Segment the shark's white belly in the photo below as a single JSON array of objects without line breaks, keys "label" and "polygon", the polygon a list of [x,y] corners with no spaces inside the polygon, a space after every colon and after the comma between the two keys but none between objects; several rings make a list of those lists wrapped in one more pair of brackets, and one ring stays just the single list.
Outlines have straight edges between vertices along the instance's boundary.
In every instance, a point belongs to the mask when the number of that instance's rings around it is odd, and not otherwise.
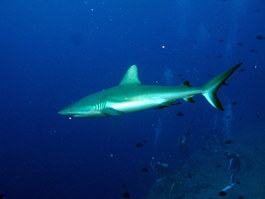
[{"label": "shark's white belly", "polygon": [[125,98],[124,101],[114,102],[116,101],[108,101],[106,105],[106,107],[110,108],[126,113],[138,111],[147,109],[158,106],[162,104],[167,100],[163,99],[144,99],[142,98],[131,100]]}]

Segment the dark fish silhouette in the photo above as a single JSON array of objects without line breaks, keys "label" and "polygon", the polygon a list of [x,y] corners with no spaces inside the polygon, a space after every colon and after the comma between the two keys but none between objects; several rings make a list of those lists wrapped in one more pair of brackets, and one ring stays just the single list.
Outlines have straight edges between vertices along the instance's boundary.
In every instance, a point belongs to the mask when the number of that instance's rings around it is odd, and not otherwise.
[{"label": "dark fish silhouette", "polygon": [[218,168],[221,168],[221,164],[218,164],[214,167]]},{"label": "dark fish silhouette", "polygon": [[189,132],[184,133],[185,136],[191,136],[191,133]]},{"label": "dark fish silhouette", "polygon": [[261,35],[259,35],[255,37],[257,38],[255,39],[261,40],[265,39],[265,37]]},{"label": "dark fish silhouette", "polygon": [[208,149],[205,147],[201,147],[202,152],[203,151],[206,151]]},{"label": "dark fish silhouette", "polygon": [[125,184],[121,184],[122,189],[123,188],[126,188],[128,186]]},{"label": "dark fish silhouette", "polygon": [[177,115],[178,116],[182,117],[183,115],[184,117],[184,113],[182,112],[178,112]]},{"label": "dark fish silhouette", "polygon": [[130,195],[127,190],[124,194],[123,192],[123,197],[126,198],[130,198]]},{"label": "dark fish silhouette", "polygon": [[187,176],[189,179],[192,179],[192,174],[190,173],[188,173]]},{"label": "dark fish silhouette", "polygon": [[225,141],[225,144],[232,144],[233,142],[233,141],[229,139]]},{"label": "dark fish silhouette", "polygon": [[140,142],[136,144],[137,149],[138,148],[140,148],[144,145]]},{"label": "dark fish silhouette", "polygon": [[234,101],[230,103],[233,105],[237,105],[237,103],[238,102]]},{"label": "dark fish silhouette", "polygon": [[149,170],[146,168],[142,168],[141,171],[147,173]]},{"label": "dark fish silhouette", "polygon": [[219,196],[226,196],[228,194],[224,191],[220,191],[222,192],[219,192]]}]

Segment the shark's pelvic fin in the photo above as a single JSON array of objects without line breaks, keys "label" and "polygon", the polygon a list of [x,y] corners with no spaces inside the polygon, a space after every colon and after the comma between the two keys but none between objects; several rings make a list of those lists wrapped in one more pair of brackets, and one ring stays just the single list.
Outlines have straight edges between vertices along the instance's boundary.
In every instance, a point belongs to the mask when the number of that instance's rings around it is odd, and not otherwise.
[{"label": "shark's pelvic fin", "polygon": [[207,99],[209,103],[217,109],[223,111],[224,109],[221,103],[216,94],[218,90],[231,75],[244,63],[240,63],[238,64],[222,74],[215,77],[206,83],[202,88],[202,95]]},{"label": "shark's pelvic fin", "polygon": [[119,85],[141,85],[141,82],[139,81],[138,74],[138,70],[136,65],[133,65],[129,67],[129,68],[123,77],[123,78]]}]

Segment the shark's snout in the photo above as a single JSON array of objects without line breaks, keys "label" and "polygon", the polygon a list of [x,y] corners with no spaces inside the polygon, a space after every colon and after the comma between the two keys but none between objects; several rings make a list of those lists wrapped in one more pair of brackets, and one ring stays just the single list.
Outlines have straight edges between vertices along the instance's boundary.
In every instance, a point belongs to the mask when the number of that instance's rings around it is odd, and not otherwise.
[{"label": "shark's snout", "polygon": [[58,112],[58,113],[62,115],[69,115],[69,111],[67,111],[64,109],[63,109]]},{"label": "shark's snout", "polygon": [[64,108],[58,112],[59,114],[64,115],[75,115],[76,113],[77,112],[70,107],[66,107]]}]

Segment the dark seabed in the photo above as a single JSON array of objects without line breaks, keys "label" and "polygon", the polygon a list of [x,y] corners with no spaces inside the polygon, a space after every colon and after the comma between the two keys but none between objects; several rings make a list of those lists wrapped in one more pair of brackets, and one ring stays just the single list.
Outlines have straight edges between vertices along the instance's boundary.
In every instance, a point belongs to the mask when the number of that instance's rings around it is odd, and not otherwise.
[{"label": "dark seabed", "polygon": [[[262,199],[265,194],[265,159],[264,155],[265,127],[264,103],[265,99],[265,55],[265,2],[261,0],[206,0],[202,1],[188,0],[175,0],[171,1],[159,0],[111,0],[107,1],[93,0],[38,0],[1,0],[0,5],[0,109],[0,198],[9,199],[23,198],[28,199],[120,199],[124,198],[139,199],[212,199],[218,198],[241,199]],[[138,65],[139,77],[143,84],[166,85],[179,85],[188,80],[192,86],[201,86],[214,76],[241,62],[245,63],[228,80],[218,93],[225,110],[221,111],[215,109],[201,96],[194,97],[195,103],[179,100],[180,104],[166,108],[152,109],[116,117],[82,119],[59,115],[58,111],[73,102],[87,95],[118,84],[128,67],[134,64]]]}]

